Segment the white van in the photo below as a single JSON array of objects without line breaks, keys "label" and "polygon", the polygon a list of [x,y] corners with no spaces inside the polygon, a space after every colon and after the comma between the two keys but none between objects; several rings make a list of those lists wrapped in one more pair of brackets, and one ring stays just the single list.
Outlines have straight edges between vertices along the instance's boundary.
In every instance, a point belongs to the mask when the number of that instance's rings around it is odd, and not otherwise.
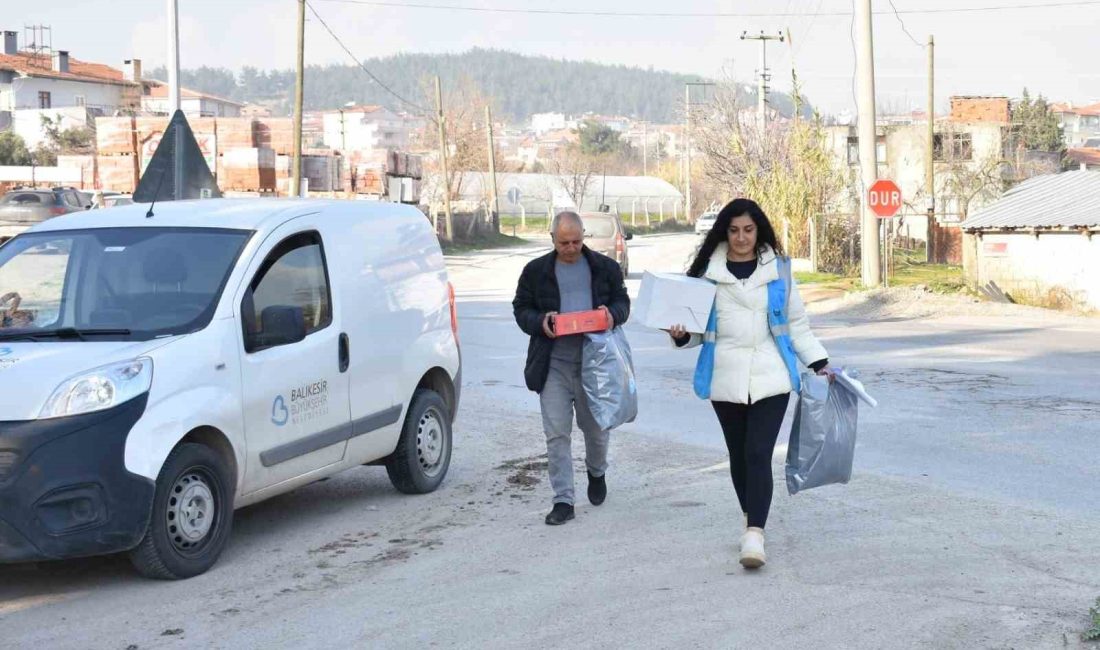
[{"label": "white van", "polygon": [[431,492],[442,482],[450,462],[453,423],[459,400],[461,368],[454,298],[438,243],[428,220],[413,207],[383,203],[260,199],[161,202],[147,218],[148,205],[135,205],[54,218],[0,245],[0,563],[126,552],[146,576],[169,579],[195,576],[212,566],[227,541],[234,510],[364,463],[384,464],[395,487],[406,494]]}]

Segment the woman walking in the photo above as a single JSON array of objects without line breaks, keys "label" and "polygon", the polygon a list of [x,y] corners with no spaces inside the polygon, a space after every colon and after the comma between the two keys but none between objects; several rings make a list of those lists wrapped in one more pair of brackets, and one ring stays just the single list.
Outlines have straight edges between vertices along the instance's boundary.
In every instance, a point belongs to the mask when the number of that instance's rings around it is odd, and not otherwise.
[{"label": "woman walking", "polygon": [[[764,532],[773,494],[772,455],[797,376],[782,354],[769,325],[769,284],[780,279],[779,262],[783,254],[772,226],[759,205],[750,199],[735,199],[721,210],[713,227],[706,236],[687,274],[692,277],[705,278],[717,284],[715,307],[717,318],[713,370],[709,396],[723,432],[729,453],[731,477],[747,526],[740,540],[740,564],[749,569],[765,565]],[[802,300],[792,280],[787,308],[790,341],[795,355],[818,374],[831,375],[826,352],[811,331]],[[703,335],[687,333],[681,324],[667,330],[678,348],[695,347],[703,342]]]}]

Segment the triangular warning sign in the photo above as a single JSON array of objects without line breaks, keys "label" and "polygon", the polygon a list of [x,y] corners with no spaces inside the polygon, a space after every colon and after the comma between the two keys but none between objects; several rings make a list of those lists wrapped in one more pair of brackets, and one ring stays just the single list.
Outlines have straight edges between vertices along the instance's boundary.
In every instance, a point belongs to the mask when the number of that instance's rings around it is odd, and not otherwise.
[{"label": "triangular warning sign", "polygon": [[134,202],[144,203],[203,198],[217,198],[221,196],[214,177],[209,168],[183,112],[177,109],[171,120],[133,195]]}]

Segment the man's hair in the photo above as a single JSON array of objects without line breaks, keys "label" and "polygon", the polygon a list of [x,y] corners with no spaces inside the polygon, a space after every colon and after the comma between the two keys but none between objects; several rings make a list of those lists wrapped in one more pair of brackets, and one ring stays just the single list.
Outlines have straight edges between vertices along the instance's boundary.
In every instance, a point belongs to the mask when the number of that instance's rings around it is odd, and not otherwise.
[{"label": "man's hair", "polygon": [[583,221],[579,215],[573,211],[563,211],[556,214],[552,219],[550,231],[552,237],[556,239],[558,229],[563,222],[570,222],[575,224],[581,228],[582,232],[584,228]]}]

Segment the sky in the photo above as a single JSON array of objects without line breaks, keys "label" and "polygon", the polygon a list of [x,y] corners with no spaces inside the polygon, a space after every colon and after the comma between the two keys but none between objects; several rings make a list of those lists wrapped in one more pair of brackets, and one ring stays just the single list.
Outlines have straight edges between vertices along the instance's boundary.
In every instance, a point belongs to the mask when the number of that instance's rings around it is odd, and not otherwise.
[{"label": "sky", "polygon": [[[753,83],[759,64],[759,42],[740,40],[741,33],[790,31],[790,42],[768,44],[768,62],[775,90],[790,90],[792,63],[809,99],[826,114],[854,112],[853,79],[852,0],[676,0],[392,0],[374,4],[353,0],[309,0],[314,8],[359,59],[409,52],[460,52],[475,47],[503,49],[528,54],[668,70]],[[956,13],[908,13],[921,10],[1053,4],[1059,0],[892,0],[873,0],[875,57],[876,91],[880,113],[922,109],[926,103],[927,36],[935,35],[937,112],[946,110],[949,95],[1019,95],[1024,87],[1055,101],[1100,102],[1100,67],[1096,53],[1100,2],[1052,7]],[[137,57],[150,69],[166,61],[166,0],[44,0],[0,13],[0,29],[22,32],[25,25],[44,24],[52,28],[53,49],[67,49],[76,58],[122,67],[123,60]],[[217,66],[238,70],[243,66],[285,69],[294,67],[296,0],[179,0],[182,67]],[[756,15],[719,16],[608,16],[481,12],[412,8],[409,3],[502,9],[669,13],[731,13]],[[306,64],[348,63],[352,60],[307,11]]]}]

